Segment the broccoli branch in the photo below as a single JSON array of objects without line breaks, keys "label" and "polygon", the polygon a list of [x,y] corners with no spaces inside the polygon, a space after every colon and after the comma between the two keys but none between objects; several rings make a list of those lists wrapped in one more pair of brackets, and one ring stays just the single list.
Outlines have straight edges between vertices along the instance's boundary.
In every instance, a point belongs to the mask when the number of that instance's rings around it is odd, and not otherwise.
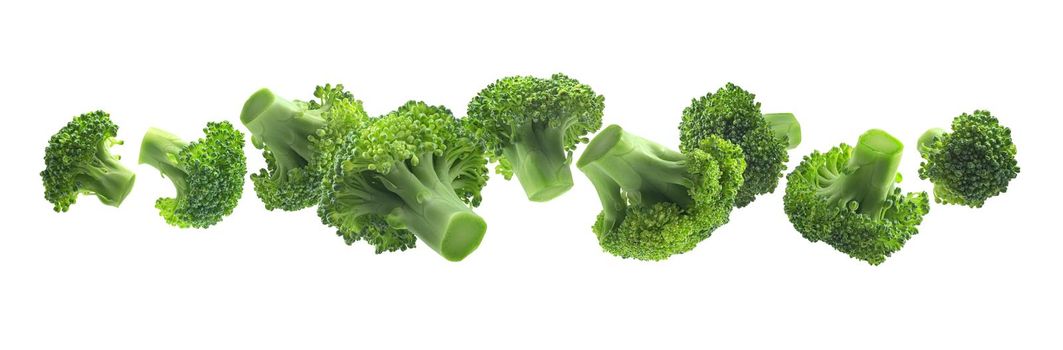
[{"label": "broccoli branch", "polygon": [[530,200],[540,202],[547,201],[564,193],[574,185],[569,164],[570,160],[564,148],[565,125],[552,126],[547,123],[532,123],[515,127],[515,138],[502,148],[503,156],[508,160]]},{"label": "broccoli branch", "polygon": [[139,164],[147,164],[159,170],[164,176],[172,181],[177,191],[177,196],[182,199],[188,188],[188,173],[177,163],[177,156],[188,144],[177,136],[163,130],[156,128],[150,128],[145,134],[141,145],[141,149],[139,159]]},{"label": "broccoli branch", "polygon": [[683,208],[689,207],[693,201],[689,194],[689,188],[695,183],[687,168],[685,155],[644,138],[625,132],[618,125],[612,125],[606,128],[593,139],[577,163],[577,167],[586,174],[598,192],[603,208],[603,227],[610,230],[623,221],[628,201],[649,207],[659,203],[674,203]]},{"label": "broccoli branch", "polygon": [[840,207],[845,208],[880,219],[891,204],[887,199],[897,182],[897,173],[904,145],[890,134],[878,129],[873,129],[861,135],[849,161],[845,169],[820,169],[823,179],[821,192],[830,202],[837,203]]},{"label": "broccoli branch", "polygon": [[97,146],[95,157],[96,161],[82,165],[82,171],[74,178],[79,184],[80,192],[96,195],[103,204],[118,207],[132,189],[135,179],[135,174],[119,162],[119,157],[112,155],[109,150],[113,145],[122,144],[122,142],[113,138],[109,138]]}]

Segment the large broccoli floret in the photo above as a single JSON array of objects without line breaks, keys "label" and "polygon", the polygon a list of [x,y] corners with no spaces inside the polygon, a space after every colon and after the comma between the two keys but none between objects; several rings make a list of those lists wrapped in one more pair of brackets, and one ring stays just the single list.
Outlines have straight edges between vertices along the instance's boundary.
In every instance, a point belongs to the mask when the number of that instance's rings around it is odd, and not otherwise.
[{"label": "large broccoli floret", "polygon": [[617,256],[645,260],[660,260],[691,250],[700,242],[711,235],[714,229],[728,222],[745,166],[741,149],[728,141],[711,135],[702,140],[700,146],[681,153],[625,131],[616,124],[606,128],[593,139],[579,159],[577,166],[590,180],[598,192],[603,208],[593,228],[603,249]]},{"label": "large broccoli floret", "polygon": [[712,135],[719,136],[741,147],[747,164],[743,177],[745,181],[736,199],[736,206],[743,207],[751,203],[757,195],[773,192],[777,186],[788,161],[787,150],[797,147],[801,140],[801,129],[795,117],[789,113],[762,114],[760,110],[761,104],[755,101],[755,95],[731,83],[715,92],[693,100],[691,105],[684,110],[680,127],[681,149],[697,148],[702,140]]},{"label": "large broccoli floret", "polygon": [[987,199],[1006,192],[1009,182],[1016,177],[1020,170],[1016,160],[1016,147],[1012,140],[1010,129],[999,124],[998,120],[987,111],[977,110],[972,114],[962,114],[953,120],[951,133],[939,128],[928,130],[919,140],[919,150],[924,160],[919,171],[920,178],[929,180],[934,183],[934,198],[939,203],[964,205],[977,208],[982,206]]},{"label": "large broccoli floret", "polygon": [[189,227],[206,228],[219,222],[233,211],[242,195],[246,165],[246,159],[243,152],[244,142],[243,134],[226,121],[208,123],[204,129],[205,137],[189,144],[171,133],[153,127],[147,131],[142,142],[139,160],[140,164],[147,164],[159,170],[163,176],[171,180],[176,189],[176,196],[172,198],[158,198],[155,206],[168,224],[183,228]]},{"label": "large broccoli floret", "polygon": [[530,201],[544,202],[561,195],[572,187],[572,181],[570,165],[573,151],[578,143],[587,141],[585,135],[601,128],[604,103],[604,97],[596,94],[590,87],[562,74],[554,74],[549,80],[528,76],[507,77],[499,80],[482,90],[468,105],[468,123],[486,143],[499,165],[495,170],[509,179],[515,173]]},{"label": "large broccoli floret", "polygon": [[45,198],[54,205],[53,209],[57,212],[66,212],[80,194],[95,195],[103,204],[118,207],[130,192],[135,180],[135,174],[119,162],[120,157],[111,154],[110,148],[123,142],[116,139],[118,128],[111,120],[108,112],[96,111],[77,116],[51,137],[45,151],[45,169],[40,173],[45,189]]},{"label": "large broccoli floret", "polygon": [[361,101],[357,100],[340,85],[333,86],[326,84],[315,89],[314,96],[321,100],[301,101],[289,101],[275,95],[269,89],[260,89],[245,102],[240,121],[251,131],[253,144],[262,151],[268,167],[251,176],[256,193],[267,209],[298,210],[315,205],[320,201],[323,175],[333,168],[332,159],[341,139],[367,119]]},{"label": "large broccoli floret", "polygon": [[815,152],[805,157],[800,165],[787,176],[787,186],[784,198],[784,209],[795,229],[811,242],[822,241],[854,258],[876,265],[901,248],[910,237],[918,232],[917,227],[930,209],[926,192],[904,193],[895,184],[901,181],[898,171],[903,148],[902,143],[882,130],[872,129],[861,135],[855,148],[843,143],[825,153]]},{"label": "large broccoli floret", "polygon": [[470,209],[481,201],[480,191],[487,181],[486,150],[482,141],[472,136],[447,108],[411,101],[392,113],[374,119],[359,131],[348,134],[336,159],[334,172],[318,212],[324,223],[336,227],[349,244],[362,239],[377,247],[377,252],[403,250],[414,246],[414,235],[449,261],[460,261],[479,246],[486,228],[484,220]]}]

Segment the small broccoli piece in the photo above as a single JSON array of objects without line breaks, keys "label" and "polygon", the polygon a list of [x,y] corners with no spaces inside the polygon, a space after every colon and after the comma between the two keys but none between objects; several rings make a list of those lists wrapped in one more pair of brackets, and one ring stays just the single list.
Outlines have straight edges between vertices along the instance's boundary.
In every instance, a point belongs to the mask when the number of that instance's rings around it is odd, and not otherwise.
[{"label": "small broccoli piece", "polygon": [[646,260],[660,260],[691,250],[700,242],[710,236],[714,229],[728,222],[735,198],[741,185],[745,164],[740,147],[711,134],[701,141],[701,145],[681,153],[625,131],[618,124],[607,127],[592,140],[576,165],[591,181],[599,195],[603,208],[593,227],[602,248],[616,256]]},{"label": "small broccoli piece", "polygon": [[573,186],[570,166],[573,151],[578,143],[587,142],[585,135],[601,128],[604,103],[604,97],[596,94],[590,87],[562,74],[554,74],[549,80],[528,76],[514,76],[501,79],[483,89],[468,105],[468,125],[483,139],[499,164],[495,170],[509,180],[515,173],[530,201],[544,202],[560,196]]},{"label": "small broccoli piece", "polygon": [[302,101],[289,101],[275,95],[268,89],[260,89],[248,99],[243,108],[241,120],[252,134],[252,145],[262,150],[268,167],[250,176],[257,195],[268,210],[279,209],[293,211],[315,206],[320,200],[323,175],[333,168],[334,154],[342,138],[367,119],[361,101],[357,100],[340,85],[326,85],[315,88],[314,96],[320,100]]},{"label": "small broccoli piece", "polygon": [[873,129],[861,135],[855,148],[844,143],[823,154],[817,151],[806,157],[787,177],[787,186],[784,198],[784,209],[795,229],[811,242],[822,241],[854,258],[877,265],[902,247],[909,238],[918,233],[917,227],[930,209],[926,192],[904,193],[895,185],[902,179],[897,171],[903,150],[902,143],[884,131]]},{"label": "small broccoli piece", "polygon": [[118,127],[111,120],[108,112],[97,111],[78,115],[51,137],[45,151],[45,169],[40,173],[45,189],[45,199],[54,204],[53,211],[65,213],[81,194],[94,195],[104,204],[118,207],[130,192],[134,184],[135,174],[119,162],[120,157],[111,154],[110,147],[124,143],[116,138]]},{"label": "small broccoli piece", "polygon": [[751,203],[757,195],[773,192],[777,186],[788,161],[787,150],[797,147],[801,140],[801,129],[796,119],[791,113],[762,114],[760,110],[761,104],[755,101],[755,95],[731,83],[717,91],[693,100],[691,105],[684,110],[680,126],[681,144],[680,149],[699,148],[700,141],[712,135],[719,136],[741,147],[744,153],[747,166],[743,176],[744,182],[736,200],[736,207],[743,207]]},{"label": "small broccoli piece", "polygon": [[998,119],[985,110],[977,110],[972,114],[962,114],[953,120],[951,133],[939,128],[930,129],[920,137],[918,149],[924,160],[919,171],[920,179],[928,179],[934,183],[934,198],[937,203],[964,205],[975,208],[982,207],[987,199],[1006,192],[1009,182],[1017,176],[1020,170],[1016,160],[1016,147],[1012,140],[1010,129],[999,124]]},{"label": "small broccoli piece", "polygon": [[219,222],[233,211],[242,195],[244,178],[247,173],[243,134],[235,129],[229,122],[209,122],[204,130],[205,136],[195,142],[187,143],[176,136],[160,129],[152,128],[147,131],[142,142],[139,160],[139,164],[147,164],[159,170],[163,176],[171,180],[176,189],[176,196],[172,198],[158,198],[155,206],[168,224],[183,228],[191,227],[206,228]]},{"label": "small broccoli piece", "polygon": [[460,261],[478,247],[486,230],[486,222],[470,209],[481,203],[480,191],[487,181],[486,150],[481,140],[470,134],[448,108],[411,101],[387,115],[373,119],[357,131],[348,134],[338,152],[334,169],[318,212],[324,224],[338,228],[339,234],[349,243],[363,239],[376,247],[378,252],[404,250],[415,245],[414,235],[449,261]]}]

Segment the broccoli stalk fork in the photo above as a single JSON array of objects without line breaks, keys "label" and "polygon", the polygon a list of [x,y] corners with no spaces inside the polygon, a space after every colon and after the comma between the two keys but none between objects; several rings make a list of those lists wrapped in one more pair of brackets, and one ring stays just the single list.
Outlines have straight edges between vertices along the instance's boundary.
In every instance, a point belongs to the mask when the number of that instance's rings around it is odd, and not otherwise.
[{"label": "broccoli stalk fork", "polygon": [[116,145],[120,145],[125,142],[113,138],[109,138],[98,146],[95,155],[96,161],[83,165],[79,174],[75,176],[75,181],[80,184],[80,193],[96,195],[103,204],[118,207],[130,193],[135,181],[135,174],[119,162],[120,157],[110,153],[110,148]]},{"label": "broccoli stalk fork", "polygon": [[617,125],[610,125],[594,138],[576,164],[594,186],[604,207],[593,228],[603,249],[617,256],[647,260],[661,260],[691,250],[701,241],[710,236],[714,229],[727,222],[738,190],[742,182],[741,174],[745,165],[740,148],[720,138],[713,136],[705,139],[700,147],[681,153],[625,131]]},{"label": "broccoli stalk fork", "polygon": [[502,155],[507,161],[530,200],[538,202],[548,201],[568,191],[573,186],[573,182],[570,168],[571,156],[564,148],[564,134],[573,120],[571,118],[561,122],[559,127],[541,123],[515,126],[513,131],[514,137],[509,144],[501,148]]},{"label": "broccoli stalk fork", "polygon": [[[456,176],[451,171],[462,166],[435,156],[431,151],[418,155],[416,164],[394,166],[385,173],[370,172],[367,177],[358,176],[344,177],[342,182],[338,183],[336,200],[351,213],[379,215],[383,217],[391,227],[411,231],[423,242],[449,260],[461,260],[478,246],[486,229],[486,222],[457,196],[451,183]],[[354,165],[348,162],[342,165],[345,171],[356,171]]]},{"label": "broccoli stalk fork", "polygon": [[78,116],[52,136],[45,151],[46,168],[40,173],[45,187],[45,198],[52,203],[56,212],[65,212],[75,203],[79,195],[95,195],[103,204],[118,207],[130,193],[135,181],[135,174],[119,162],[120,157],[112,154],[110,148],[123,142],[115,138],[119,128],[110,120],[109,114],[102,111],[96,111]]}]

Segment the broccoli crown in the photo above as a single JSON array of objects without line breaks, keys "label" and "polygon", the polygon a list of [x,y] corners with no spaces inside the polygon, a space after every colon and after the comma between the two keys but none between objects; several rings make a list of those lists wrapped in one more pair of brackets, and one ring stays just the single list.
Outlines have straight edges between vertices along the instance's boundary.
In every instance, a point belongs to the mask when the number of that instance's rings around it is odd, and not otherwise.
[{"label": "broccoli crown", "polygon": [[709,136],[702,140],[700,146],[681,153],[627,132],[616,125],[610,125],[594,138],[576,165],[590,180],[598,192],[603,208],[593,227],[602,248],[619,257],[646,260],[661,260],[690,250],[707,237],[718,227],[728,222],[735,198],[742,183],[741,175],[745,166],[742,152],[739,147],[717,136]]},{"label": "broccoli crown", "polygon": [[314,96],[319,100],[301,101],[288,101],[275,95],[268,89],[260,89],[246,102],[241,117],[242,121],[252,134],[252,143],[262,151],[267,167],[250,176],[256,193],[267,209],[298,210],[316,205],[321,197],[324,175],[331,170],[333,160],[343,137],[368,119],[361,102],[339,85],[316,86]]},{"label": "broccoli crown", "polygon": [[928,179],[934,183],[934,198],[938,203],[964,205],[977,208],[982,206],[987,199],[1006,192],[1009,182],[1017,176],[1020,170],[1016,160],[1016,147],[1012,140],[1010,129],[999,124],[998,119],[985,110],[977,110],[972,114],[965,113],[955,118],[952,123],[952,132],[946,132],[941,129],[931,129],[920,138],[919,150],[924,160],[919,171],[920,178]]},{"label": "broccoli crown", "polygon": [[917,227],[930,209],[926,192],[904,193],[895,185],[901,180],[897,172],[903,148],[901,142],[881,130],[870,130],[861,136],[855,149],[844,143],[825,153],[816,151],[806,157],[787,177],[787,186],[784,198],[784,209],[795,229],[811,242],[822,241],[854,258],[876,265],[881,263],[894,252],[900,249],[910,237],[918,233]]},{"label": "broccoli crown", "polygon": [[487,181],[486,150],[481,140],[472,136],[447,108],[411,101],[389,114],[373,119],[357,132],[347,134],[338,152],[332,177],[318,212],[324,223],[338,228],[338,232],[349,244],[362,239],[375,246],[378,252],[403,250],[414,247],[415,236],[449,260],[461,260],[478,246],[486,227],[482,219],[470,210],[481,202],[480,191]]},{"label": "broccoli crown", "polygon": [[168,224],[183,228],[206,228],[219,222],[233,211],[242,195],[244,178],[247,173],[243,134],[226,121],[208,123],[204,129],[205,137],[188,144],[176,136],[160,129],[152,128],[145,134],[140,155],[140,163],[151,165],[172,181],[176,189],[176,196],[172,198],[158,198],[155,206]]},{"label": "broccoli crown", "polygon": [[547,201],[564,193],[572,186],[570,165],[572,153],[578,143],[587,141],[586,135],[601,128],[604,103],[604,97],[598,95],[587,85],[559,73],[545,79],[529,76],[515,76],[503,78],[488,86],[469,102],[467,125],[485,141],[493,159],[500,163],[495,170],[509,180],[515,173],[530,200],[537,201]]},{"label": "broccoli crown", "polygon": [[119,162],[120,157],[111,154],[110,147],[123,142],[116,139],[118,128],[111,120],[109,114],[103,111],[95,111],[77,116],[51,137],[45,151],[45,169],[40,173],[45,190],[45,199],[52,203],[56,212],[65,212],[74,204],[80,194],[95,195],[102,203],[118,207],[131,190],[135,180],[135,174]]},{"label": "broccoli crown", "polygon": [[[777,186],[788,161],[787,149],[800,141],[800,128],[774,128],[760,111],[761,104],[755,101],[755,95],[731,83],[717,91],[693,100],[691,105],[684,110],[680,127],[681,150],[699,147],[701,140],[713,135],[721,137],[742,148],[747,166],[743,175],[744,182],[736,199],[736,206],[741,207],[748,205],[760,194],[773,192]],[[798,136],[796,141],[780,136],[796,131]],[[789,116],[795,126],[796,120]],[[787,119],[772,119],[776,121],[782,121]]]}]

